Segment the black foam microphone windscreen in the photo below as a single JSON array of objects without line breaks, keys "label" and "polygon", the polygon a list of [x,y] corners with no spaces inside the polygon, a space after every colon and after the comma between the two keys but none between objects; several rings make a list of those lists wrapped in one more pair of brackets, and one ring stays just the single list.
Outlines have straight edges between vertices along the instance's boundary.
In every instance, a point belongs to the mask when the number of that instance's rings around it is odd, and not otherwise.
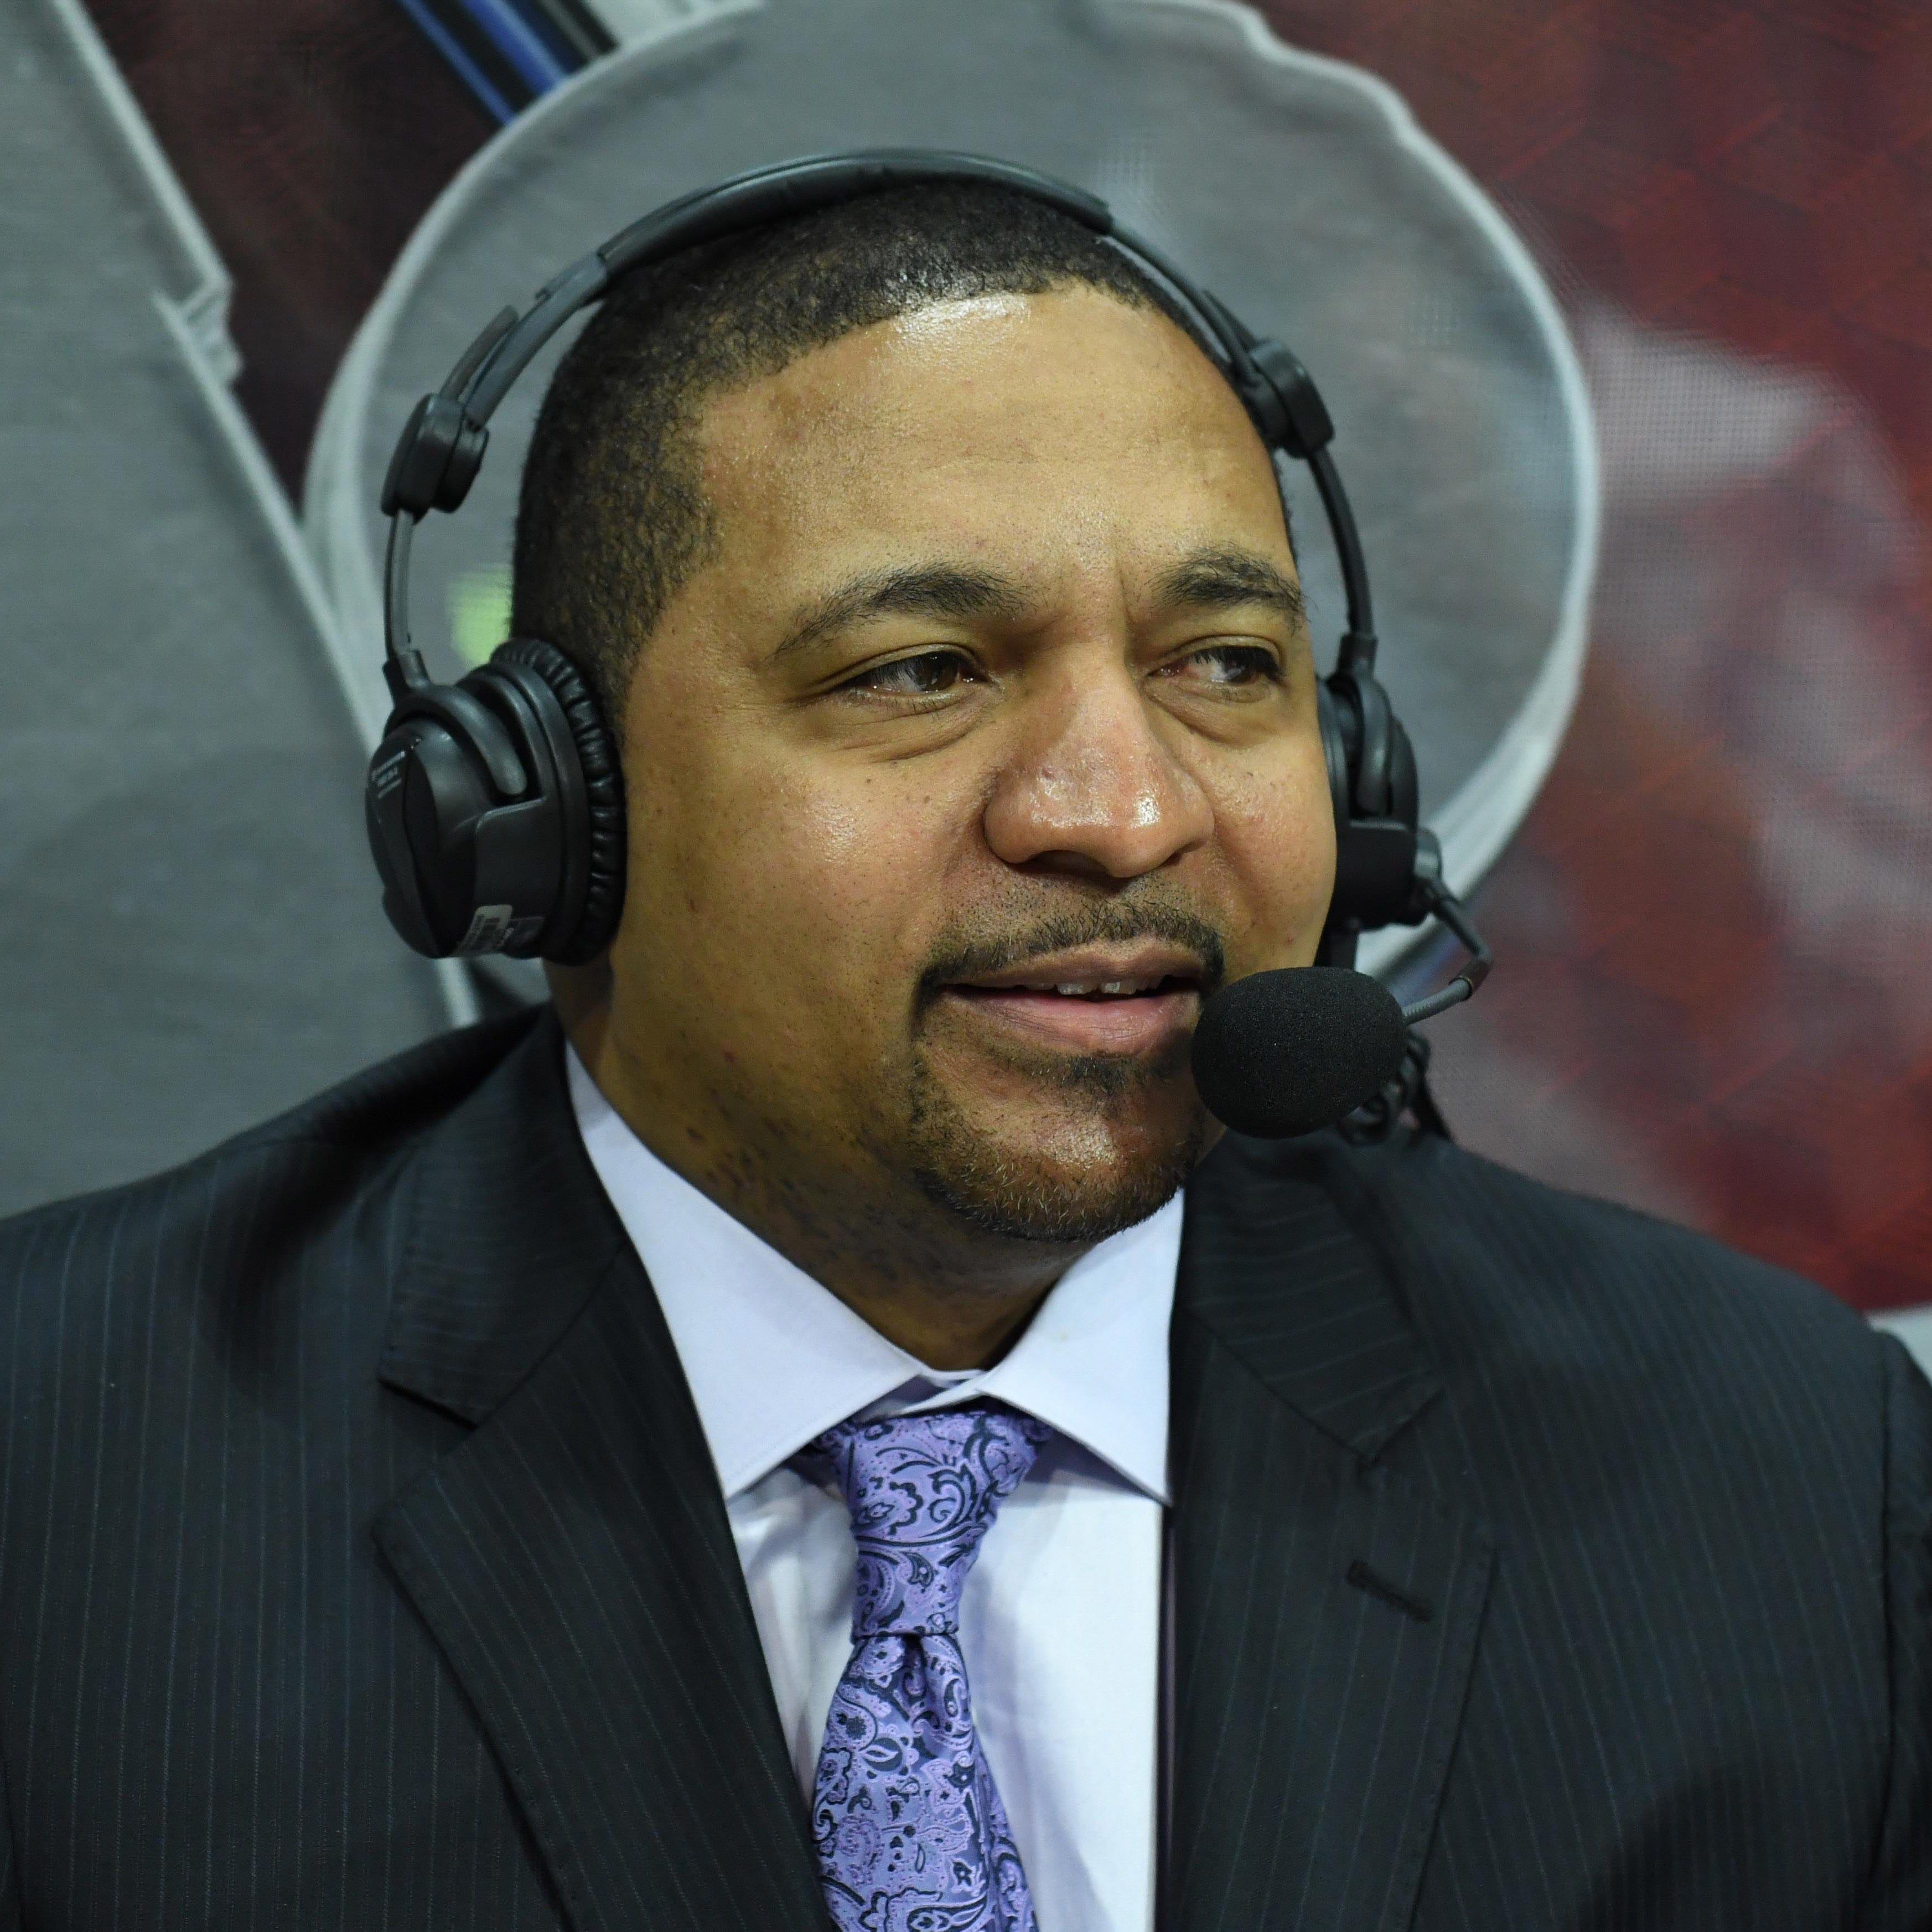
[{"label": "black foam microphone windscreen", "polygon": [[1285,1138],[1328,1126],[1372,1097],[1400,1071],[1406,1032],[1400,1006],[1390,992],[1371,976],[1347,968],[1309,967],[1262,972],[1232,982],[1208,1000],[1197,1024],[1191,1049],[1193,1074],[1201,1098],[1216,1118],[1238,1132],[1262,1138]]}]

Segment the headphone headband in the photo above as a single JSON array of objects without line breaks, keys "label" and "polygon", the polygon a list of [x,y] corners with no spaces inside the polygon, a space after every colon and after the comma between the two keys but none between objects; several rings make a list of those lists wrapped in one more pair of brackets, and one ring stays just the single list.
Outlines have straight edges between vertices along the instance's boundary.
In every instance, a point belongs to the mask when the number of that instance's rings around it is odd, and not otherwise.
[{"label": "headphone headband", "polygon": [[896,188],[950,182],[969,182],[1004,187],[1050,206],[1102,237],[1115,234],[1114,219],[1106,203],[1082,190],[1016,164],[960,152],[882,150],[784,163],[748,172],[712,188],[694,191],[640,218],[560,274],[538,292],[530,309],[500,334],[500,316],[458,365],[476,358],[458,396],[472,422],[485,424],[504,395],[542,345],[579,309],[598,299],[622,275],[712,242]]},{"label": "headphone headband", "polygon": [[1114,232],[1114,218],[1106,203],[1084,190],[1016,164],[959,152],[884,149],[810,158],[752,170],[712,188],[689,194],[632,224],[596,251],[614,277],[676,253],[748,229],[800,217],[820,208],[901,187],[948,182],[970,182],[1006,188],[1048,204],[1102,236]]}]

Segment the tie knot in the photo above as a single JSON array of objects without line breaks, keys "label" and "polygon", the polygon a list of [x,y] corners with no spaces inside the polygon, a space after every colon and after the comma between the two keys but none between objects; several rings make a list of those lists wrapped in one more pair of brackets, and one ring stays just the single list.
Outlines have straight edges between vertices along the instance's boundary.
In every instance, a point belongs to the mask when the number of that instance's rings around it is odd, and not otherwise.
[{"label": "tie knot", "polygon": [[868,1423],[842,1423],[820,1437],[814,1446],[830,1459],[848,1505],[858,1555],[853,1636],[855,1643],[880,1634],[949,1634],[956,1630],[961,1589],[999,1505],[1024,1479],[1049,1430],[1034,1419],[994,1409],[968,1408],[919,1414]]}]

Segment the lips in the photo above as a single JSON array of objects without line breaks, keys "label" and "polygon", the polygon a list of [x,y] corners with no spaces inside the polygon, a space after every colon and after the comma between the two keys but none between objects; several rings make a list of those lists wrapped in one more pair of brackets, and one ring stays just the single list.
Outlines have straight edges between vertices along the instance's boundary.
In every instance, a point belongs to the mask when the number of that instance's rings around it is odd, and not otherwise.
[{"label": "lips", "polygon": [[1088,948],[1029,959],[1010,968],[947,986],[946,995],[983,1022],[1043,1044],[1082,1053],[1130,1056],[1158,1051],[1191,1027],[1199,1011],[1202,969],[1194,956],[1164,944],[1143,944],[1126,948]]}]

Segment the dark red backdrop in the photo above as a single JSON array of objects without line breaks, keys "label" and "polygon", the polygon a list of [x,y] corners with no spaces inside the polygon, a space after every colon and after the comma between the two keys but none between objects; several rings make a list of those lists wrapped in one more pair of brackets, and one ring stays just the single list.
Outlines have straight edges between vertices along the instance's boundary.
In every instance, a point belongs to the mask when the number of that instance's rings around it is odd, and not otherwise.
[{"label": "dark red backdrop", "polygon": [[[1932,14],[1916,0],[1275,0],[1264,10],[1286,39],[1381,73],[1522,226],[1574,312],[1604,419],[1609,514],[1592,662],[1574,724],[1546,791],[1480,902],[1503,965],[1480,1004],[1438,1027],[1443,1103],[1466,1141],[1522,1167],[1667,1210],[1816,1276],[1866,1307],[1932,1300],[1932,592],[1923,538],[1932,524]],[[493,125],[390,0],[96,0],[95,16],[235,274],[242,400],[292,488],[332,368],[416,218]]]}]

